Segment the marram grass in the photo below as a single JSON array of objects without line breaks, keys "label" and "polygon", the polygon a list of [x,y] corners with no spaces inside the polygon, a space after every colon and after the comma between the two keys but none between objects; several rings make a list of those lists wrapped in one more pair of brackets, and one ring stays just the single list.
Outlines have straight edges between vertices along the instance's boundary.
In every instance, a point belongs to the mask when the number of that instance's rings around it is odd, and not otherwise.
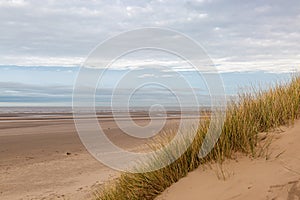
[{"label": "marram grass", "polygon": [[[156,171],[145,173],[122,173],[119,177],[100,189],[95,196],[95,200],[130,200],[153,199],[171,185],[195,169],[201,164],[211,161],[222,161],[226,158],[230,158],[235,152],[240,152],[255,155],[255,150],[258,144],[258,133],[263,132],[271,131],[282,125],[290,125],[299,117],[300,101],[300,77],[294,77],[291,82],[283,84],[279,84],[266,91],[259,91],[252,93],[240,95],[238,101],[229,103],[226,112],[226,117],[220,138],[210,153],[204,158],[199,158],[198,155],[200,147],[210,124],[210,120],[205,120],[200,123],[196,136],[187,150],[182,156],[170,165]],[[165,150],[165,156],[170,158],[174,155],[174,151],[185,143],[185,138],[181,143],[177,144],[170,149]],[[160,157],[154,157],[142,166],[147,167],[161,161]]]}]

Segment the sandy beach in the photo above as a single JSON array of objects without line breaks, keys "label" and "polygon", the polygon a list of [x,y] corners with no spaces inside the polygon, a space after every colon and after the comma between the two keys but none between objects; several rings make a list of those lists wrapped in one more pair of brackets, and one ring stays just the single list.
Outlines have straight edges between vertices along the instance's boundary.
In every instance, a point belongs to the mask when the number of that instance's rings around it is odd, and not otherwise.
[{"label": "sandy beach", "polygon": [[[100,163],[89,154],[81,142],[77,134],[71,114],[59,113],[52,114],[30,113],[21,113],[16,114],[0,114],[0,199],[89,199],[92,193],[99,185],[115,176],[116,172]],[[148,140],[135,139],[124,134],[117,127],[109,113],[99,118],[99,122],[110,139],[121,147],[130,149],[145,144]],[[144,113],[135,113],[133,118],[137,123],[141,125],[149,123],[149,121]],[[171,117],[166,124],[165,129],[177,122],[176,117]]]},{"label": "sandy beach", "polygon": [[300,200],[300,44],[300,0],[283,1],[189,0],[184,1],[150,0],[143,1],[123,0],[110,1],[54,0],[0,0],[0,200]]},{"label": "sandy beach", "polygon": [[273,140],[265,157],[257,158],[253,159],[239,155],[233,160],[227,160],[222,166],[218,165],[203,166],[194,171],[189,173],[187,177],[183,178],[166,190],[163,194],[156,198],[158,200],[179,200],[183,199],[194,200],[204,199],[215,200],[251,200],[255,199],[260,200],[293,200],[300,199],[300,157],[299,153],[300,149],[299,143],[300,139],[300,121],[298,120],[292,128],[281,127],[281,131],[275,132],[270,134]]},{"label": "sandy beach", "polygon": [[[92,157],[87,151],[77,135],[72,115],[63,113],[57,114],[26,114],[22,114],[1,114],[0,120],[0,199],[46,199],[90,199],[93,192],[105,182],[117,176],[117,172],[105,166]],[[300,141],[300,120],[291,127],[281,127],[280,131],[272,132],[267,138],[273,138],[266,156],[255,158],[246,157],[239,154],[234,159],[225,161],[224,165],[212,164],[201,166],[173,185],[155,199],[160,200],[170,200],[183,199],[196,200],[200,198],[213,200],[238,199],[286,199],[291,200],[300,198],[300,162],[298,141]],[[110,139],[124,148],[133,150],[146,144],[148,140],[136,139],[126,135],[117,126],[109,113],[99,118],[99,122]],[[150,121],[144,113],[134,113],[133,118],[139,125],[145,125]],[[168,129],[178,124],[178,117],[174,116],[169,118],[164,128]]]}]

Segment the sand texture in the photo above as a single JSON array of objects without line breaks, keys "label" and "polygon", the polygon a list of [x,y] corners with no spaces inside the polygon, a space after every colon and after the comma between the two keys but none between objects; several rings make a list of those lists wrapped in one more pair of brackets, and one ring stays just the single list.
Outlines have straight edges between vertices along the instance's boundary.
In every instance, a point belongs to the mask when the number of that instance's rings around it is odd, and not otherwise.
[{"label": "sand texture", "polygon": [[[47,115],[41,116],[40,114],[34,115],[33,114],[5,115],[0,116],[0,199],[47,199],[89,199],[93,191],[104,182],[116,176],[117,172],[105,166],[92,157],[87,151],[77,135],[73,119],[70,115],[67,115],[63,114]],[[127,149],[133,149],[145,144],[148,140],[141,140],[130,137],[123,133],[117,126],[109,115],[98,120],[107,135],[112,141],[121,147]],[[144,114],[140,113],[135,116],[137,123],[141,125],[149,123]],[[171,120],[167,123],[166,127],[172,124]]]},{"label": "sand texture", "polygon": [[273,141],[270,146],[266,157],[262,157],[257,159],[253,159],[242,156],[237,156],[236,160],[227,160],[222,166],[214,164],[210,166],[206,166],[200,167],[196,170],[188,174],[188,176],[180,180],[169,188],[161,195],[156,200],[198,200],[200,199],[215,200],[296,200],[300,199],[300,137],[300,121],[297,121],[295,125],[282,131],[274,132],[269,135],[273,137]]}]

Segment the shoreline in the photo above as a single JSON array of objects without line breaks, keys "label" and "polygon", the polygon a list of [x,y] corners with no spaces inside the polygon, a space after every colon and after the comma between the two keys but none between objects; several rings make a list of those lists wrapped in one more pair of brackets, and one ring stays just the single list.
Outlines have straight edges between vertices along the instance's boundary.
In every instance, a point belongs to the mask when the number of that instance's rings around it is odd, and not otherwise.
[{"label": "shoreline", "polygon": [[[0,199],[51,199],[56,198],[75,199],[85,199],[91,197],[92,192],[105,182],[116,176],[117,172],[103,165],[89,154],[80,140],[76,130],[72,116],[64,114],[56,114],[46,115],[38,113],[18,113],[18,116],[0,116],[0,177],[1,181],[0,186]],[[146,144],[149,140],[141,140],[132,138],[126,135],[117,127],[112,116],[106,114],[98,119],[101,125],[108,137],[119,146],[126,149],[134,149]],[[134,121],[141,126],[150,123],[146,113],[140,112],[133,116]],[[172,127],[179,121],[178,117],[171,116],[167,121],[165,128]],[[160,121],[160,118],[154,119],[154,123]]]}]

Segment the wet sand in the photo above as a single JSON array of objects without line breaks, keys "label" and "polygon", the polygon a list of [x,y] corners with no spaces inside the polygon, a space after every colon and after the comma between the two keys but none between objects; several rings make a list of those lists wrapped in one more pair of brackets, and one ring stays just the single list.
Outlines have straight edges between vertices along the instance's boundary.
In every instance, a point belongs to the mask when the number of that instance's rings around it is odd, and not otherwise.
[{"label": "wet sand", "polygon": [[[93,158],[87,151],[77,135],[73,119],[70,114],[61,113],[53,115],[36,113],[37,114],[0,114],[0,199],[87,199],[91,197],[91,192],[96,189],[99,185],[117,175],[117,172],[105,166]],[[99,122],[111,140],[117,143],[122,147],[130,149],[144,144],[148,141],[133,138],[123,133],[116,125],[109,114],[99,118]],[[149,123],[147,116],[143,113],[137,113],[133,116],[137,124],[144,125]],[[165,128],[176,126],[179,117],[173,116],[166,123]]]}]

